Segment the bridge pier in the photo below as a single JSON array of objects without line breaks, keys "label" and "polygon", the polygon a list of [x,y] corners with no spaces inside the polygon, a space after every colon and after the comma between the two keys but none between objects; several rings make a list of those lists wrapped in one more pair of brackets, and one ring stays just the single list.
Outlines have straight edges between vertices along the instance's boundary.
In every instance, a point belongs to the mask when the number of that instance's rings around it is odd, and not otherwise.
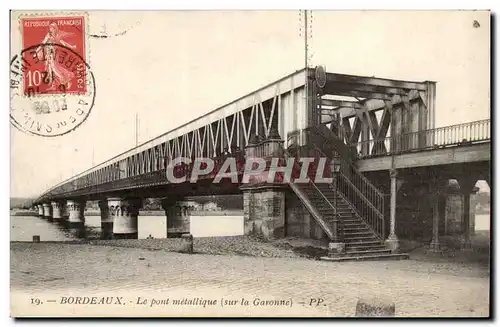
[{"label": "bridge pier", "polygon": [[246,188],[243,193],[244,199],[243,203],[244,215],[244,231],[245,235],[250,235],[266,239],[273,239],[285,237],[285,189],[281,187],[269,187],[260,188]]},{"label": "bridge pier", "polygon": [[52,217],[54,222],[61,224],[63,223],[63,212],[64,208],[63,207],[63,203],[59,201],[53,201],[51,202],[52,210]]},{"label": "bridge pier", "polygon": [[37,205],[38,213],[38,214],[42,219],[44,215],[44,210],[43,205]]},{"label": "bridge pier", "polygon": [[477,181],[476,179],[469,176],[464,176],[458,180],[460,187],[460,192],[462,193],[463,203],[463,208],[462,212],[463,216],[462,223],[462,227],[463,239],[462,248],[466,250],[471,248],[470,236],[471,234],[471,213],[470,211],[471,193],[473,193],[474,187]]},{"label": "bridge pier", "polygon": [[142,204],[142,200],[138,198],[120,199],[122,198],[110,198],[108,201],[109,211],[113,219],[113,239],[138,239],[138,214]]},{"label": "bridge pier", "polygon": [[446,188],[448,183],[448,179],[439,179],[436,175],[431,183],[431,192],[433,193],[432,200],[432,213],[433,217],[432,226],[432,240],[430,244],[430,250],[437,252],[441,250],[441,245],[439,239],[439,228],[441,220],[445,218],[442,216],[441,203],[441,199],[443,195],[446,195]]},{"label": "bridge pier", "polygon": [[162,206],[165,211],[166,216],[167,220],[167,238],[176,237],[181,237],[181,235],[186,233],[190,233],[190,210],[188,206],[188,203],[177,199],[162,199]]},{"label": "bridge pier", "polygon": [[[286,189],[285,184],[279,184],[267,183],[269,167],[259,176],[250,176],[249,183],[239,188],[243,191],[244,227],[244,231],[245,235],[251,235],[266,239],[270,239],[281,238],[285,236],[285,197]],[[283,141],[278,133],[277,129],[271,129],[268,139],[262,139],[257,135],[253,135],[249,143],[245,149],[245,155],[247,159],[257,157],[261,157],[268,163],[272,158],[280,156],[280,151],[283,145]]]},{"label": "bridge pier", "polygon": [[44,203],[43,206],[43,212],[44,218],[51,222],[52,222],[52,208],[50,203]]},{"label": "bridge pier", "polygon": [[98,203],[99,205],[101,217],[101,239],[112,239],[113,237],[113,220],[114,216],[110,215],[109,204],[109,200],[107,199],[101,199]]},{"label": "bridge pier", "polygon": [[68,228],[72,231],[79,237],[84,237],[85,228],[84,224],[85,220],[84,214],[86,202],[85,200],[68,200],[67,205],[69,213],[68,222]]},{"label": "bridge pier", "polygon": [[61,208],[62,219],[61,223],[65,226],[67,226],[69,219],[69,210],[67,205],[67,201],[63,201],[62,203],[61,201],[62,210]]}]

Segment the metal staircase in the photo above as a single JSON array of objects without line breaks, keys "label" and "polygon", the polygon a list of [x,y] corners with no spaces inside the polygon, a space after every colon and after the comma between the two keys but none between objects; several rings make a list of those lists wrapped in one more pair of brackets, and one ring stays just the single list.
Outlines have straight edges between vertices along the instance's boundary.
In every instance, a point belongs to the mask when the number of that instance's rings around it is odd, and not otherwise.
[{"label": "metal staircase", "polygon": [[[344,143],[345,148],[339,150],[343,143],[337,138],[330,135],[327,140],[328,131],[320,127],[311,129],[309,136],[310,146],[300,149],[299,153],[311,155],[318,157],[327,157],[331,159],[333,155],[340,154],[341,165],[340,170],[335,176],[335,181],[331,184],[313,182],[313,176],[309,176],[311,180],[308,184],[301,184],[289,183],[292,189],[327,235],[332,242],[340,242],[345,244],[345,253],[341,256],[329,257],[324,259],[335,261],[357,260],[402,259],[409,257],[403,254],[394,254],[384,246],[385,232],[384,195],[359,172],[351,162],[352,153]],[[321,146],[321,150],[317,145]]]}]

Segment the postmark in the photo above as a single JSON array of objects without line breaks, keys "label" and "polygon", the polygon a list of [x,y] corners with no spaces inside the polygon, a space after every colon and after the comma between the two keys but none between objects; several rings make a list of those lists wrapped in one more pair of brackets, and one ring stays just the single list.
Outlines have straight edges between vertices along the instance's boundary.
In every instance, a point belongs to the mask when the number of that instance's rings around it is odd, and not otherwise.
[{"label": "postmark", "polygon": [[44,16],[24,18],[20,20],[20,27],[22,39],[22,51],[11,58],[10,68],[11,108],[10,113],[11,123],[20,130],[35,135],[52,137],[63,135],[73,130],[82,124],[89,115],[94,104],[96,91],[95,84],[95,79],[87,60],[88,56],[85,39],[85,16],[50,17]]}]

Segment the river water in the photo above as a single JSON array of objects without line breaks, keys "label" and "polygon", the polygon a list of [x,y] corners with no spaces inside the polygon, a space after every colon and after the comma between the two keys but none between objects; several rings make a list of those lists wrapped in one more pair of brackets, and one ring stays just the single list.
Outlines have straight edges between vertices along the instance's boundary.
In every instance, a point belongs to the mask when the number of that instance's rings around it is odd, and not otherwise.
[{"label": "river water", "polygon": [[[78,239],[70,231],[57,224],[49,222],[38,217],[30,216],[10,216],[11,230],[11,241],[31,241],[33,235],[40,235],[41,241],[65,241]],[[165,216],[147,216],[138,218],[138,237],[142,239],[146,238],[150,235],[155,238],[164,238],[166,235],[166,220]],[[100,225],[100,216],[89,216],[85,218],[85,226],[87,231],[87,235],[91,238],[98,238],[101,230]]]},{"label": "river water", "polygon": [[[57,224],[52,223],[38,217],[30,216],[12,216],[11,214],[10,219],[11,241],[32,241],[33,235],[40,235],[41,241],[65,241],[78,239],[71,232],[63,228]],[[228,236],[243,235],[243,216],[193,216],[191,219],[191,232],[195,237],[214,236]],[[138,239],[145,239],[150,235],[155,238],[166,238],[166,216],[140,216],[138,220]],[[100,230],[100,216],[89,216],[84,218],[88,237],[93,238],[99,238]],[[476,231],[490,230],[490,215],[476,215]]]}]

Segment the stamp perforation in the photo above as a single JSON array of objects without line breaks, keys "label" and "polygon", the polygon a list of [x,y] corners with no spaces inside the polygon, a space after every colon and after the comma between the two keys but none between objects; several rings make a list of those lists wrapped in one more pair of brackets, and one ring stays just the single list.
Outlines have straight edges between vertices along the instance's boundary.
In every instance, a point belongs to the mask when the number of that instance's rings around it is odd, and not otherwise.
[{"label": "stamp perforation", "polygon": [[[10,117],[11,123],[15,128],[30,135],[49,137],[62,136],[74,130],[86,121],[95,103],[95,80],[90,64],[91,53],[89,32],[89,16],[87,12],[81,11],[62,12],[58,11],[35,11],[33,12],[16,12],[12,24],[16,24],[21,36],[12,44],[13,56],[11,62],[11,106]],[[74,30],[69,25],[76,27]]]},{"label": "stamp perforation", "polygon": [[[91,68],[91,58],[92,54],[90,45],[89,28],[90,27],[89,20],[89,13],[86,11],[31,11],[27,12],[22,12],[17,15],[17,23],[19,32],[21,36],[19,40],[18,49],[23,49],[23,19],[49,18],[54,17],[60,18],[69,17],[67,18],[78,16],[83,17],[84,30],[82,34],[84,47],[85,61]],[[42,99],[54,97],[54,94],[36,93],[29,96]],[[65,96],[70,97],[80,96],[79,94],[71,93],[66,93]]]}]

